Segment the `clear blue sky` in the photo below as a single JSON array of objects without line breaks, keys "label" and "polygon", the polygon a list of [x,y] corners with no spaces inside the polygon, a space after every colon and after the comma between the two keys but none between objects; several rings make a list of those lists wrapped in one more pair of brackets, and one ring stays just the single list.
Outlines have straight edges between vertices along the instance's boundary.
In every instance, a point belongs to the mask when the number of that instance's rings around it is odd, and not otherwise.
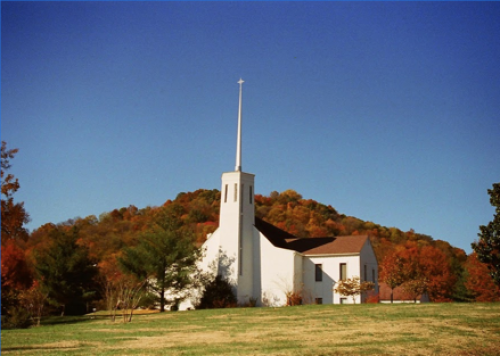
[{"label": "clear blue sky", "polygon": [[491,221],[494,213],[486,190],[500,179],[500,2],[88,2],[1,2],[1,136],[11,148],[20,148],[11,170],[22,186],[14,199],[23,202],[33,221],[27,226],[32,230],[45,223],[95,215],[132,204],[140,208],[160,205],[183,191],[220,188],[221,172],[234,170],[239,78],[244,78],[243,111],[243,171],[256,174],[256,194],[294,189],[304,196],[335,207],[339,212],[391,227],[427,234],[470,252],[470,243],[477,238],[478,226]]}]

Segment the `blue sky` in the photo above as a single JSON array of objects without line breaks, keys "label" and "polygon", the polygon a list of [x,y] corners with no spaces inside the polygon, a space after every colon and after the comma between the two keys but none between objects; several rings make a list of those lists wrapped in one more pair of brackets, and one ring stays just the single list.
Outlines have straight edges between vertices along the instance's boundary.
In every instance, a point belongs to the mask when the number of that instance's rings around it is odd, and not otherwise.
[{"label": "blue sky", "polygon": [[33,221],[27,226],[32,230],[43,224],[102,213],[132,204],[138,207],[157,206],[181,192],[199,189],[220,189],[220,173],[234,170],[238,99],[238,80],[243,77],[243,171],[256,174],[256,194],[294,189],[304,196],[335,207],[339,212],[391,227],[427,234],[470,252],[470,243],[477,238],[478,226],[492,220],[493,212],[487,191],[500,177],[500,2],[82,2],[1,2],[1,136],[11,148],[20,148],[11,170],[22,186],[14,198],[23,202]]}]

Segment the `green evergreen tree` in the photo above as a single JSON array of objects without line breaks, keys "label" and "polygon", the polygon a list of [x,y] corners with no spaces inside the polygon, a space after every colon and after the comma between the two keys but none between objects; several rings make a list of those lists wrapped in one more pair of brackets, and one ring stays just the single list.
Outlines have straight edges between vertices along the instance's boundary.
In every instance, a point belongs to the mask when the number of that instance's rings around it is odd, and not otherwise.
[{"label": "green evergreen tree", "polygon": [[74,228],[68,231],[63,227],[57,227],[50,233],[51,243],[47,246],[39,249],[35,251],[35,272],[44,292],[48,294],[49,301],[57,305],[62,307],[61,315],[64,315],[68,304],[84,303],[94,296],[96,290],[94,280],[93,280],[97,273],[96,263],[90,259],[87,248],[78,245],[77,241],[79,237],[78,229]]},{"label": "green evergreen tree", "polygon": [[491,205],[495,207],[495,212],[493,220],[486,226],[480,226],[479,241],[472,243],[472,247],[476,253],[479,260],[486,264],[495,283],[500,286],[500,183],[493,183],[493,189],[488,189]]},{"label": "green evergreen tree", "polygon": [[167,301],[174,304],[184,297],[182,293],[193,283],[193,277],[196,270],[196,262],[200,255],[198,250],[194,245],[192,236],[182,232],[182,224],[180,219],[166,209],[156,217],[154,225],[145,233],[140,236],[137,246],[125,249],[122,257],[118,259],[120,265],[124,272],[133,274],[142,280],[148,280],[149,286],[159,295],[160,303],[160,311],[163,312],[167,302],[165,294],[169,291],[175,300]]}]

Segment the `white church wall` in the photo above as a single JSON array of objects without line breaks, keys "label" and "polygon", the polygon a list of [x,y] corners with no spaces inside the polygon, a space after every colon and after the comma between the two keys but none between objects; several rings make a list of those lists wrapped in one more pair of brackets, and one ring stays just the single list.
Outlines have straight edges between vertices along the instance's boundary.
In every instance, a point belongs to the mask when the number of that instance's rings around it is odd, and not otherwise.
[{"label": "white church wall", "polygon": [[[198,269],[203,273],[208,273],[216,275],[220,271],[224,273],[224,255],[220,249],[220,233],[218,228],[214,233],[211,234],[200,248],[202,251],[202,258],[197,264]],[[179,311],[196,309],[194,308],[198,303],[203,291],[197,288],[194,288],[187,291],[188,298],[183,299],[179,305]]]},{"label": "white church wall", "polygon": [[[345,263],[347,273],[346,278],[351,278],[360,274],[360,259],[358,255],[327,255],[319,256],[304,256],[304,275],[303,277],[305,290],[310,294],[310,299],[312,303],[319,302],[326,304],[352,303],[352,298],[340,300],[345,297],[334,292],[335,285],[340,277],[340,265]],[[321,281],[316,281],[316,265],[322,265],[322,276]],[[355,298],[355,303],[362,302],[359,296]]]},{"label": "white church wall", "polygon": [[219,265],[218,260],[221,254],[220,245],[220,233],[218,228],[214,233],[212,233],[201,247],[202,253],[202,258],[198,264],[199,269],[203,270],[205,272],[212,272],[217,273],[219,269]]},{"label": "white church wall", "polygon": [[[360,253],[360,267],[361,271],[360,278],[361,281],[369,281],[375,283],[375,293],[378,293],[378,263],[373,249],[369,240],[367,240]],[[362,295],[361,299],[364,303],[366,299],[366,295]]]},{"label": "white church wall", "polygon": [[[337,278],[336,281],[338,281],[340,277],[340,266],[342,263],[346,263],[347,269],[347,273],[346,278],[361,277],[360,262],[360,255],[353,255],[347,256],[336,256],[336,261],[335,265],[337,274],[336,273]],[[349,304],[353,303],[353,298],[344,296],[338,293],[334,293],[334,304]],[[361,303],[361,298],[359,295],[354,298],[354,303],[357,304]]]},{"label": "white church wall", "polygon": [[[304,290],[305,298],[304,303],[310,303],[333,304],[334,267],[332,258],[327,256],[323,257],[304,257],[303,262],[303,272]],[[321,265],[321,269],[320,278],[316,278],[316,265]]]},{"label": "white church wall", "polygon": [[305,303],[304,299],[308,298],[308,294],[307,296],[304,286],[303,279],[303,258],[302,254],[298,253],[294,253],[294,290],[302,295],[303,303]]},{"label": "white church wall", "polygon": [[296,272],[297,267],[294,263],[296,251],[289,250],[278,248],[271,244],[266,237],[259,233],[260,237],[261,257],[261,267],[262,305],[276,307],[286,305],[286,292],[293,291],[295,283],[298,279]]}]

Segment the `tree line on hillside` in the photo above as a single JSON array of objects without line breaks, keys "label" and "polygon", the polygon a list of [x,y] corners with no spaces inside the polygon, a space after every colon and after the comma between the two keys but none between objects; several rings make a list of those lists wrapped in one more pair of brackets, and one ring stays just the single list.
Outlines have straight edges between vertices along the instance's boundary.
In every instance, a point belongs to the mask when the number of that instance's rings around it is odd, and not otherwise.
[{"label": "tree line on hillside", "polygon": [[[166,290],[184,291],[188,285],[219,282],[195,271],[195,262],[199,256],[199,247],[218,226],[221,194],[218,190],[201,190],[178,194],[174,200],[168,200],[161,206],[140,209],[132,205],[99,215],[70,219],[61,223],[48,223],[29,233],[23,226],[30,220],[22,202],[14,202],[13,195],[21,186],[12,174],[6,174],[18,149],[8,149],[2,141],[2,237],[1,241],[2,281],[2,322],[7,316],[14,324],[26,319],[26,315],[40,315],[44,313],[83,313],[95,308],[113,311],[132,310],[138,306],[150,306],[159,303],[162,309],[168,304],[175,307],[181,294],[169,295]],[[379,262],[380,277],[394,288],[400,285],[414,292],[427,292],[432,301],[489,301],[500,300],[500,291],[490,276],[497,260],[491,261],[491,254],[498,257],[498,226],[494,224],[484,231],[489,234],[488,243],[479,241],[477,253],[467,256],[463,250],[453,247],[448,243],[411,230],[406,232],[338,213],[334,208],[309,199],[292,190],[273,192],[268,196],[255,195],[256,216],[298,237],[315,237],[368,234]]]}]

